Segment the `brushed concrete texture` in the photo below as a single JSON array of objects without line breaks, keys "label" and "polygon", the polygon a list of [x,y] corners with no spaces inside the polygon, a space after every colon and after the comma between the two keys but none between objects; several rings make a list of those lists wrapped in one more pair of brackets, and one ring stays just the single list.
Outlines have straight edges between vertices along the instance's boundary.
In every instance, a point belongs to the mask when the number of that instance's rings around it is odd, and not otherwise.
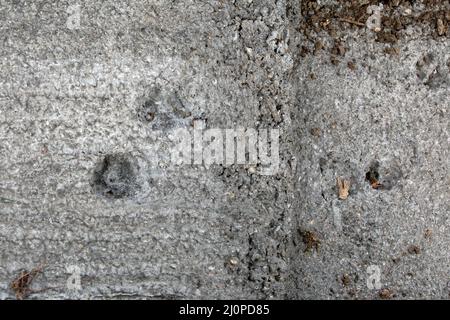
[{"label": "brushed concrete texture", "polygon": [[[325,66],[312,56],[297,71],[300,82],[297,94],[298,106],[293,126],[298,130],[299,154],[297,172],[298,201],[295,206],[300,214],[295,214],[299,228],[316,231],[321,241],[321,249],[313,254],[295,255],[297,248],[293,247],[291,267],[293,274],[289,282],[291,295],[300,298],[378,298],[380,292],[368,288],[366,282],[372,265],[378,267],[381,273],[380,286],[390,291],[394,298],[449,298],[450,263],[449,206],[449,107],[450,103],[448,75],[435,87],[426,86],[417,76],[416,64],[427,52],[436,55],[436,64],[447,62],[450,56],[449,40],[437,42],[417,39],[400,44],[402,57],[392,57],[376,54],[372,57],[366,57],[368,48],[361,48],[360,41],[349,36],[347,59],[366,62],[352,71],[343,63],[337,67],[331,65]],[[338,200],[335,180],[338,176],[351,182],[350,196],[345,200]],[[378,171],[382,188],[375,190],[365,178],[372,166]],[[383,50],[383,45],[375,45],[370,51],[379,52]],[[316,75],[316,80],[306,79],[311,72]]]},{"label": "brushed concrete texture", "polygon": [[[299,1],[281,0],[175,0],[72,2],[73,1],[1,1],[0,12],[0,109],[0,299],[16,298],[9,285],[22,271],[44,266],[30,287],[29,299],[186,299],[251,299],[419,298],[449,299],[450,264],[449,205],[449,72],[450,42],[448,36],[432,38],[413,28],[399,43],[401,55],[389,56],[370,30],[347,31],[345,38],[348,50],[341,65],[332,64],[326,52],[301,57],[300,49],[306,38],[297,28],[302,14]],[[259,175],[252,166],[174,166],[169,159],[172,142],[170,135],[176,128],[191,128],[195,120],[202,120],[207,128],[280,128],[279,171],[273,175]],[[336,177],[351,180],[350,194],[344,201],[337,198]],[[380,268],[379,286],[372,288],[366,284],[372,267]],[[370,169],[376,173],[383,187],[375,190],[365,178]],[[305,236],[309,231],[318,245],[311,247]],[[69,284],[79,273],[79,291]],[[358,61],[355,69],[349,70],[346,59]]]}]

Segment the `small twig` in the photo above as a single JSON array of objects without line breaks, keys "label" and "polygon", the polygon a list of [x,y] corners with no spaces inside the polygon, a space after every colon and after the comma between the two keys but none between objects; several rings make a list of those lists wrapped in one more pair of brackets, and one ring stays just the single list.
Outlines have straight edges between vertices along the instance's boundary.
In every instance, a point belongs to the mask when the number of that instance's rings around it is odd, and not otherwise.
[{"label": "small twig", "polygon": [[356,25],[363,27],[367,26],[364,23],[350,19],[344,18],[339,18],[339,21],[344,22],[345,22]]},{"label": "small twig", "polygon": [[26,271],[22,271],[18,277],[11,282],[10,287],[13,290],[15,294],[17,299],[21,300],[25,298],[31,293],[34,291],[30,289],[30,286],[35,277],[40,273],[41,273],[44,267],[44,264],[41,264],[40,266],[31,270],[30,272]]}]

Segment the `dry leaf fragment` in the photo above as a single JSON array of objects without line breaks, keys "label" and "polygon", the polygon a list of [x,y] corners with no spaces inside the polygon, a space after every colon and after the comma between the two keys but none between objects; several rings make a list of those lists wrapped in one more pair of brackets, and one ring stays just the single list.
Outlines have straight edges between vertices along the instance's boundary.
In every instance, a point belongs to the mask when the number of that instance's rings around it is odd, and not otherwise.
[{"label": "dry leaf fragment", "polygon": [[444,23],[442,19],[438,19],[437,22],[437,31],[439,36],[443,36],[447,31],[447,28]]},{"label": "dry leaf fragment", "polygon": [[339,199],[344,200],[348,198],[349,194],[350,185],[350,181],[348,180],[342,179],[339,177],[338,176],[337,181],[338,195]]},{"label": "dry leaf fragment", "polygon": [[382,184],[378,181],[374,179],[375,180],[370,180],[371,187],[374,189],[380,189],[382,186]]}]

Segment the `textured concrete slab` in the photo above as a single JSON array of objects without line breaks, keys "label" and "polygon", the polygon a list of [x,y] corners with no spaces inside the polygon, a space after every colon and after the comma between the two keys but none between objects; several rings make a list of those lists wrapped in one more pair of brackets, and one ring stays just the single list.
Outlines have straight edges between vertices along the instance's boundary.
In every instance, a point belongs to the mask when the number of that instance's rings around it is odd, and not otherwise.
[{"label": "textured concrete slab", "polygon": [[[148,0],[119,3],[112,1],[91,2],[3,1],[0,9],[1,33],[0,92],[0,299],[14,299],[18,293],[10,285],[24,271],[40,270],[22,298],[116,298],[295,299],[449,298],[450,265],[449,206],[449,127],[450,43],[447,17],[450,10],[449,1],[403,1],[383,7],[384,16],[379,33],[366,27],[367,8],[377,1],[293,1],[285,0],[187,1]],[[207,129],[229,129],[280,130],[277,170],[268,175],[261,174],[264,167],[260,164],[175,165],[171,158],[177,130],[194,131],[200,123]],[[360,17],[349,16],[362,9]]]}]

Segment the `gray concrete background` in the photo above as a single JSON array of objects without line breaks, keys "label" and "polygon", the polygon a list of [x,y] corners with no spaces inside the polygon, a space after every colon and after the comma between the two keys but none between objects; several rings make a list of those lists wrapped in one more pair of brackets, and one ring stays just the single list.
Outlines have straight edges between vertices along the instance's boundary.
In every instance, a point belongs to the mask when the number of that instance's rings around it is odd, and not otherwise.
[{"label": "gray concrete background", "polygon": [[[435,38],[422,26],[410,27],[396,45],[399,55],[386,54],[385,44],[375,41],[375,33],[365,28],[343,30],[341,37],[348,48],[340,64],[333,64],[327,51],[301,56],[301,47],[309,41],[297,27],[304,16],[298,1],[279,0],[193,1],[133,1],[127,2],[1,1],[0,124],[0,299],[16,298],[9,284],[24,270],[30,270],[45,262],[43,272],[32,282],[30,298],[52,299],[67,298],[195,298],[318,299],[429,298],[448,299],[450,278],[449,193],[449,34]],[[173,129],[191,126],[195,119],[205,120],[207,128],[280,128],[280,170],[273,176],[256,175],[250,166],[227,167],[172,166],[166,157],[171,144],[168,134]],[[376,161],[383,189],[374,190],[364,178]],[[348,199],[337,199],[336,177],[352,181]],[[81,291],[71,290],[66,286],[75,266],[80,269]],[[368,267],[380,269],[380,287],[367,287]],[[309,251],[305,244],[305,231],[313,233],[321,244]],[[80,24],[73,23],[73,4],[79,4]],[[318,1],[323,6],[336,5],[336,1]],[[412,7],[414,13],[424,9],[418,4]],[[148,121],[148,110],[154,111],[154,118]],[[450,11],[448,0],[439,4]],[[356,61],[351,70],[346,62]]]}]

